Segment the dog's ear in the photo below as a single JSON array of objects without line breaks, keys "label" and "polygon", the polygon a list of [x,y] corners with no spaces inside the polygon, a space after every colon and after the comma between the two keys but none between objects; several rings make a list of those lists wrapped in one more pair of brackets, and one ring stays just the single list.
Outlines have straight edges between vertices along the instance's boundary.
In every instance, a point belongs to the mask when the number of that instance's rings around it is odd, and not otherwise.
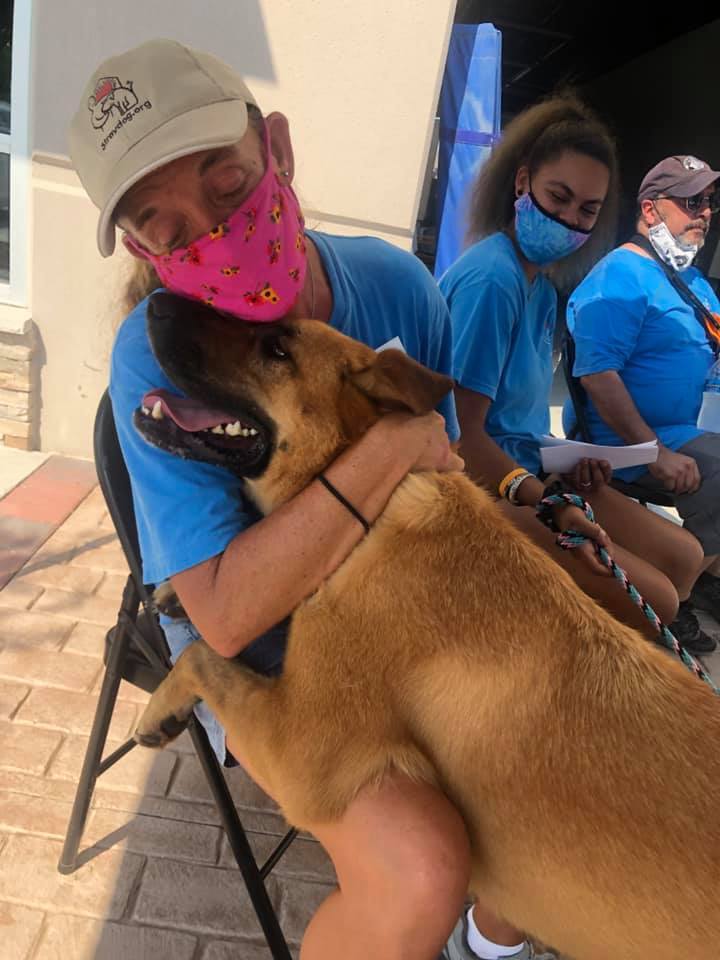
[{"label": "dog's ear", "polygon": [[355,387],[372,400],[384,411],[406,411],[417,415],[431,412],[454,385],[451,378],[432,371],[409,357],[402,350],[390,349],[379,352],[370,366],[348,373],[348,379]]}]

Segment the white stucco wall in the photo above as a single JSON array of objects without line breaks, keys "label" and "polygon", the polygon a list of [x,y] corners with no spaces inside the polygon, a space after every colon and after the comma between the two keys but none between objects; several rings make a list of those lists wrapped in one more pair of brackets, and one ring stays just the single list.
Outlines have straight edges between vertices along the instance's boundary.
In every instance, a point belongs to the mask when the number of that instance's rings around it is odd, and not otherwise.
[{"label": "white stucco wall", "polygon": [[104,263],[94,249],[95,212],[66,163],[66,129],[87,77],[101,59],[154,36],[168,36],[218,54],[245,75],[264,112],[281,109],[290,119],[296,156],[296,185],[310,225],[340,233],[373,233],[410,248],[426,166],[432,127],[455,4],[452,0],[303,0],[202,0],[127,0],[122,4],[87,4],[86,0],[34,0],[32,114],[33,181],[31,311],[42,341],[40,444],[43,448],[81,455],[90,453],[92,423],[97,401],[106,381],[112,317],[116,313],[118,257]]}]

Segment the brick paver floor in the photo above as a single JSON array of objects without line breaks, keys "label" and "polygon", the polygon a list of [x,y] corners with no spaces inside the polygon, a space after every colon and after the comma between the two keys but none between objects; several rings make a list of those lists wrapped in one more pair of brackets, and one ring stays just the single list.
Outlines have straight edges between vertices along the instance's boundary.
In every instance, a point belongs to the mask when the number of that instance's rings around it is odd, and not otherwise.
[{"label": "brick paver floor", "polygon": [[[137,748],[98,780],[83,844],[89,859],[71,876],[61,876],[56,869],[101,681],[103,639],[116,614],[127,569],[98,488],[94,488],[0,591],[0,949],[2,960],[268,960],[269,956],[187,735],[161,753]],[[311,914],[332,887],[334,876],[328,860],[314,839],[300,837],[273,873],[269,886],[288,940],[296,947]],[[255,850],[263,858],[287,827],[272,803],[238,768],[228,771],[228,781]],[[111,727],[109,748],[121,743],[134,728],[146,694],[123,683]],[[36,473],[13,491],[15,508],[41,479]],[[44,502],[42,524],[59,515]]]},{"label": "brick paver floor", "polygon": [[[32,556],[16,553],[24,563],[0,592],[0,957],[11,960],[270,960],[186,733],[172,748],[159,753],[137,748],[98,781],[83,846],[89,848],[87,860],[72,876],[60,876],[56,868],[101,681],[103,637],[115,618],[126,568],[99,490],[94,487],[64,522],[60,522],[73,498],[65,490],[55,507],[42,507],[42,533],[33,527]],[[270,888],[286,934],[296,948],[310,915],[332,887],[333,870],[318,844],[305,836],[296,841],[271,878]],[[255,849],[263,856],[286,827],[272,803],[237,768],[228,772],[228,780]],[[121,742],[132,732],[146,696],[124,683],[110,730],[111,747]],[[23,514],[28,502],[20,486],[5,514],[14,522],[34,522]],[[61,465],[60,473],[74,484],[87,480],[86,468],[71,469]],[[720,675],[720,653],[707,660],[717,679]],[[719,632],[714,620],[703,617],[706,628]]]}]

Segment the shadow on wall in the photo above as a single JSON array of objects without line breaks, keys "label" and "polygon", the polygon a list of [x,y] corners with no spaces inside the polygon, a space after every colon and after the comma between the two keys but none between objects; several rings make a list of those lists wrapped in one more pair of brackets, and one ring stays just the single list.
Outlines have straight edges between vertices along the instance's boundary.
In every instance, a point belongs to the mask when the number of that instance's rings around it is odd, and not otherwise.
[{"label": "shadow on wall", "polygon": [[36,0],[34,15],[33,60],[35,65],[33,102],[34,108],[32,146],[34,151],[63,155],[67,153],[67,127],[87,78],[101,60],[153,38],[168,37],[214,53],[231,64],[241,66],[245,76],[272,82],[276,77],[260,0],[244,0],[230,4],[222,0],[152,0],[126,0],[121,4],[99,4],[88,6],[85,0]]}]

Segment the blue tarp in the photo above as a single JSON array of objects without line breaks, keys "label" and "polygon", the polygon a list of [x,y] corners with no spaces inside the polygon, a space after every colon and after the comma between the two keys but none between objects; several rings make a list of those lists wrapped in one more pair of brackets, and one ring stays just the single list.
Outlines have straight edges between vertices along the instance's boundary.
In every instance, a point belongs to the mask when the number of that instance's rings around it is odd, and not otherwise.
[{"label": "blue tarp", "polygon": [[439,277],[455,260],[464,249],[470,188],[479,169],[499,136],[501,107],[501,34],[491,23],[467,25],[455,25],[452,31],[440,99],[440,119],[438,173],[438,237],[434,276]]}]

